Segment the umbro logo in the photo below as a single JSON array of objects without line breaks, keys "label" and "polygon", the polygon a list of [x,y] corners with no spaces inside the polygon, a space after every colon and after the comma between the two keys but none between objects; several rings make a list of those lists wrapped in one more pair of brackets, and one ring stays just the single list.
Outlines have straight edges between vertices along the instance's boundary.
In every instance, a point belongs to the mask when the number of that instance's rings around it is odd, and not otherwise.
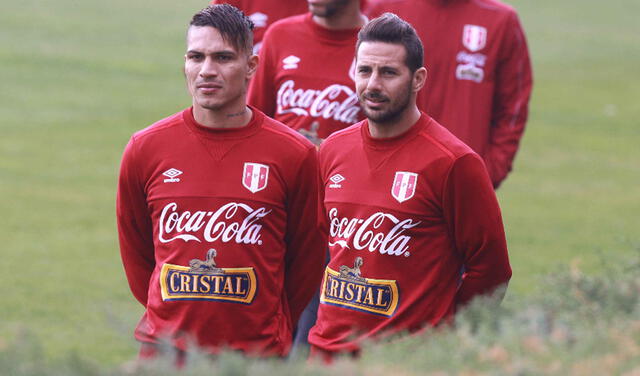
[{"label": "umbro logo", "polygon": [[267,26],[268,17],[266,14],[259,12],[255,12],[249,16],[249,19],[253,22],[255,27],[258,28]]},{"label": "umbro logo", "polygon": [[346,179],[341,175],[339,174],[334,174],[336,175],[331,176],[329,180],[333,183],[329,185],[329,188],[340,188],[342,187],[340,183]]},{"label": "umbro logo", "polygon": [[174,168],[171,168],[162,174],[168,178],[164,179],[164,183],[169,183],[180,182],[180,178],[177,177],[183,173],[183,172]]},{"label": "umbro logo", "polygon": [[296,56],[292,55],[290,55],[282,60],[283,64],[283,69],[287,70],[290,69],[297,69],[298,67],[298,63],[302,60]]}]

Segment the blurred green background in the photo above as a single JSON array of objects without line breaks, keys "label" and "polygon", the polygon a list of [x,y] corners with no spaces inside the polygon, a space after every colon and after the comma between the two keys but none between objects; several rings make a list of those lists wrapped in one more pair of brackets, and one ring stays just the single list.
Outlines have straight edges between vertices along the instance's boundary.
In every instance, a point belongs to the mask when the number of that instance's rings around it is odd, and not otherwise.
[{"label": "blurred green background", "polygon": [[[133,359],[138,349],[131,333],[143,310],[130,294],[120,262],[114,218],[115,189],[120,155],[131,133],[190,105],[181,72],[185,30],[191,15],[207,4],[203,1],[129,1],[61,0],[54,2],[24,0],[4,3],[0,18],[0,188],[1,238],[0,285],[4,288],[0,302],[0,346],[27,330],[41,339],[47,357],[57,358],[73,351],[108,367]],[[573,262],[588,273],[601,274],[601,260],[620,255],[637,253],[640,243],[638,232],[640,205],[640,34],[637,19],[640,12],[640,0],[601,0],[533,1],[508,1],[517,8],[526,31],[534,64],[534,90],[528,126],[512,174],[498,191],[504,217],[514,275],[504,304],[509,307],[536,290],[541,275]]]}]

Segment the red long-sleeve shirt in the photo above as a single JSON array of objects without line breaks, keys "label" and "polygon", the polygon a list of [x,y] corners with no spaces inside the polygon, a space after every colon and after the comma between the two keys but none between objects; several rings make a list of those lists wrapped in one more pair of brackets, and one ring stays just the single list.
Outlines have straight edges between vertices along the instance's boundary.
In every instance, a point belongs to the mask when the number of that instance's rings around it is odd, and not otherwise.
[{"label": "red long-sleeve shirt", "polygon": [[517,15],[513,8],[495,0],[369,0],[366,12],[372,18],[384,12],[393,12],[414,26],[423,43],[425,52],[424,63],[429,72],[425,88],[418,94],[418,107],[430,115],[483,157],[493,184],[495,188],[504,180],[511,169],[526,123],[528,112],[528,104],[532,87],[532,72],[526,39]]},{"label": "red long-sleeve shirt", "polygon": [[313,22],[311,13],[286,18],[274,24],[265,35],[260,53],[260,65],[250,85],[248,93],[248,102],[271,116],[303,134],[314,143],[318,144],[329,135],[337,130],[345,128],[363,119],[355,90],[354,75],[354,53],[359,29],[329,30]]},{"label": "red long-sleeve shirt", "polygon": [[[320,147],[320,166],[323,183],[325,214],[328,220],[331,260],[326,269],[321,290],[321,303],[316,324],[310,332],[309,343],[327,352],[357,352],[361,340],[406,330],[414,331],[426,326],[434,326],[451,316],[457,306],[508,282],[511,272],[499,206],[484,165],[480,157],[424,112],[418,122],[402,135],[387,140],[370,137],[367,120],[332,135]],[[464,265],[465,273],[459,286],[460,270]]]},{"label": "red long-sleeve shirt", "polygon": [[326,239],[318,228],[317,202],[318,190],[317,156],[315,147],[300,135],[254,109],[250,123],[244,127],[228,129],[210,129],[196,123],[189,108],[134,134],[125,150],[121,166],[117,198],[117,217],[121,254],[128,281],[134,296],[147,308],[134,334],[139,341],[155,343],[166,338],[181,350],[194,343],[213,353],[223,346],[260,355],[285,355],[291,343],[291,329],[314,292],[321,278]]}]

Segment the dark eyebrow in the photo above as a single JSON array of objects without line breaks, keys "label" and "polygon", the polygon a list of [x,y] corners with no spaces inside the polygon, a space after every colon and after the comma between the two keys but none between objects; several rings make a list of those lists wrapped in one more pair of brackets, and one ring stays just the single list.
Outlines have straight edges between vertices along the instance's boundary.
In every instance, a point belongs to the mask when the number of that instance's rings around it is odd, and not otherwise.
[{"label": "dark eyebrow", "polygon": [[[215,55],[236,55],[237,53],[236,51],[232,50],[219,50],[221,51],[216,51],[211,54]],[[185,53],[190,54],[205,54],[204,52],[197,50],[189,50]]]}]

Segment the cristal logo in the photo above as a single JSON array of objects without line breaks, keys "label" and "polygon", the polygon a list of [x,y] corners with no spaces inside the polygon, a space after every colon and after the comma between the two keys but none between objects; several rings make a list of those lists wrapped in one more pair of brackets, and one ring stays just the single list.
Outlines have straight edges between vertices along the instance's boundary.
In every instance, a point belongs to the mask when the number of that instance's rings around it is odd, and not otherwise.
[{"label": "cristal logo", "polygon": [[[262,244],[260,232],[262,227],[259,221],[272,211],[262,208],[254,209],[247,205],[233,202],[225,204],[215,211],[197,211],[193,212],[187,211],[179,212],[177,203],[173,202],[168,204],[163,208],[159,223],[159,240],[164,244],[178,239],[188,242],[192,240],[199,242],[205,241],[210,242],[220,241],[225,242],[235,242],[241,244]],[[202,238],[194,235],[202,230]]]},{"label": "cristal logo", "polygon": [[336,208],[332,208],[329,212],[330,228],[330,235],[334,242],[329,242],[329,246],[333,246],[338,245],[344,248],[349,248],[349,238],[355,250],[367,250],[371,252],[377,251],[381,254],[386,254],[396,256],[404,255],[406,257],[410,257],[409,248],[409,243],[412,237],[402,234],[407,230],[417,226],[422,222],[418,221],[415,222],[411,219],[401,220],[390,214],[381,212],[377,212],[365,219],[356,218],[338,217],[338,212]]},{"label": "cristal logo", "polygon": [[[356,93],[352,89],[345,85],[333,84],[322,90],[302,89],[296,89],[294,80],[289,80],[284,82],[278,90],[277,99],[277,114],[293,113],[300,116],[320,117],[326,119],[331,119],[350,124],[358,122],[358,114],[360,110]],[[341,96],[346,97],[342,101],[337,98]]]}]

